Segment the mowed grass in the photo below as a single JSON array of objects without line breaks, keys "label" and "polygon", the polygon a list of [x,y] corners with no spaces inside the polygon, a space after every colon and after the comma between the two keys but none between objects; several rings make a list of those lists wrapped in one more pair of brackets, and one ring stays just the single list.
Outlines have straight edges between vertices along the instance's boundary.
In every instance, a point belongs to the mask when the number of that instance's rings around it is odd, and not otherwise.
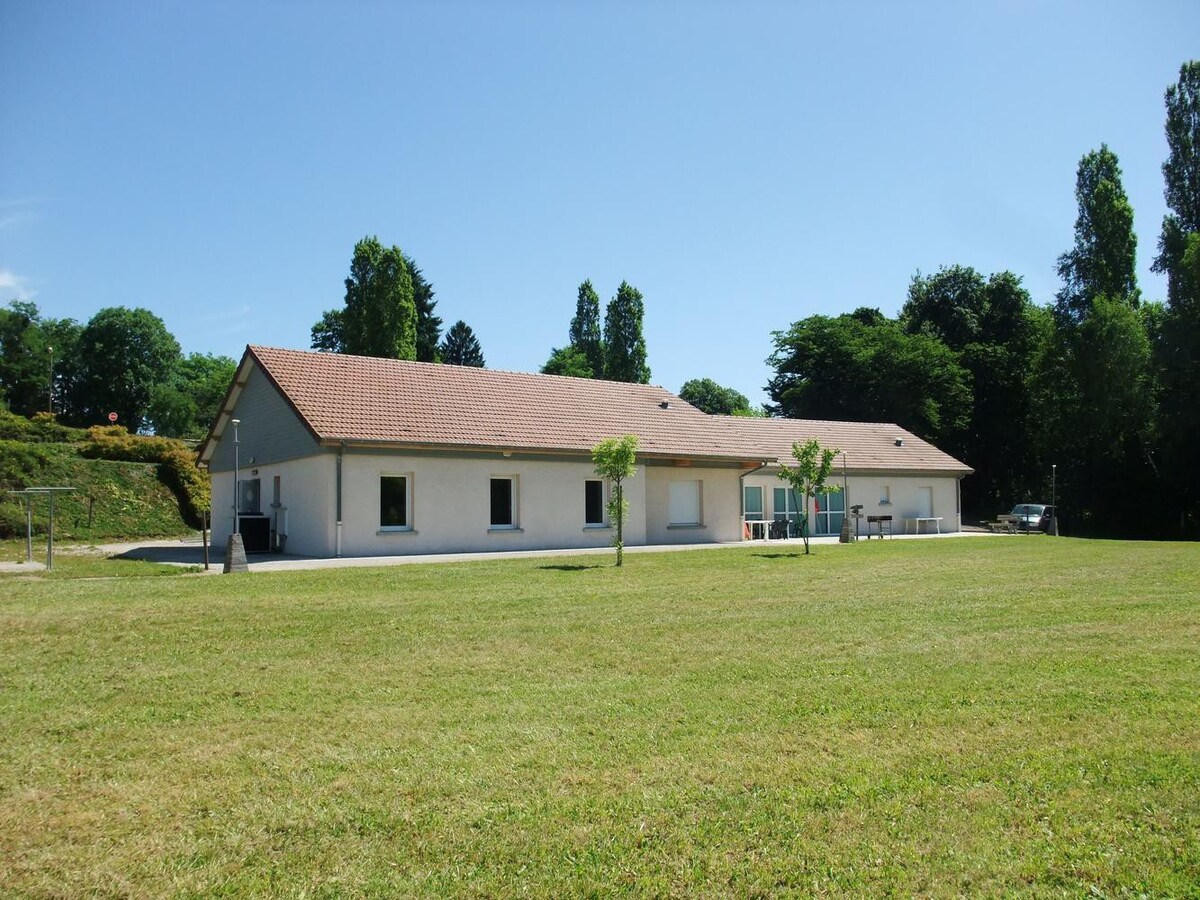
[{"label": "mowed grass", "polygon": [[234,576],[93,580],[0,580],[0,896],[261,896],[864,895],[1200,896],[1200,546],[1019,537],[819,546],[809,558],[774,546],[627,556],[623,570],[596,556]]}]

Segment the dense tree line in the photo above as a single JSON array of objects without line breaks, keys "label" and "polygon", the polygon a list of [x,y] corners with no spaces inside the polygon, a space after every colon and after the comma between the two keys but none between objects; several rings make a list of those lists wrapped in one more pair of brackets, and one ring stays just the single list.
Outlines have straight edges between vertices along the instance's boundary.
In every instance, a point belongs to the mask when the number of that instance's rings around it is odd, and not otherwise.
[{"label": "dense tree line", "polygon": [[179,344],[160,319],[147,309],[119,307],[102,308],[84,325],[69,319],[44,318],[33,302],[14,301],[0,311],[0,397],[12,412],[30,417],[39,412],[53,412],[61,423],[76,426],[107,424],[109,413],[117,413],[117,423],[133,431],[151,431],[167,437],[200,438],[207,432],[233,376],[235,362],[227,357],[195,353],[183,356]]},{"label": "dense tree line", "polygon": [[1018,276],[1006,271],[986,277],[966,266],[952,266],[913,279],[900,315],[894,320],[871,308],[835,317],[811,316],[774,335],[771,413],[786,416],[895,422],[932,441],[977,469],[962,485],[965,513],[990,517],[1016,502],[1049,500],[1053,465],[1063,521],[1074,533],[1137,536],[1197,535],[1200,531],[1200,475],[1195,464],[1200,438],[1200,62],[1189,62],[1166,93],[1168,158],[1163,167],[1167,207],[1154,268],[1168,277],[1167,302],[1144,303],[1136,279],[1137,242],[1118,158],[1106,144],[1082,156],[1074,189],[1078,208],[1073,245],[1057,261],[1062,286],[1050,306],[1035,305]]}]

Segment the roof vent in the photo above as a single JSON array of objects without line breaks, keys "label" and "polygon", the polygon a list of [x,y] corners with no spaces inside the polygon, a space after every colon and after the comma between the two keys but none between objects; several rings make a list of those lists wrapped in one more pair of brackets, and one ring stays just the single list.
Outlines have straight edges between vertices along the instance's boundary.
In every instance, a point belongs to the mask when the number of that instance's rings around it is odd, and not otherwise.
[{"label": "roof vent", "polygon": [[904,438],[897,438],[893,441],[896,447],[902,447],[904,444]]},{"label": "roof vent", "polygon": [[664,400],[659,403],[660,408],[664,409],[669,409],[670,405],[669,401]]}]

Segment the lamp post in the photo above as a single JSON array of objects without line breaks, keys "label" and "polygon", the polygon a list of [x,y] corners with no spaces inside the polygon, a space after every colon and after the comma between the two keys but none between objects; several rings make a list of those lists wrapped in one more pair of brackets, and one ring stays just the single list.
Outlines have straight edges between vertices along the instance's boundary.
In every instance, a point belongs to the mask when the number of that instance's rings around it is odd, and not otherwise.
[{"label": "lamp post", "polygon": [[231,420],[234,430],[235,474],[233,488],[233,534],[240,534],[240,530],[238,513],[240,494],[239,484],[240,476],[240,450],[238,430],[240,419],[234,418]]},{"label": "lamp post", "polygon": [[54,359],[53,354],[53,347],[49,344],[47,348],[49,355],[49,370],[48,393],[48,411],[52,416],[54,411],[53,404],[53,363]]},{"label": "lamp post", "polygon": [[1050,533],[1056,537],[1058,534],[1057,512],[1056,495],[1056,464],[1052,464],[1052,514],[1050,524]]}]

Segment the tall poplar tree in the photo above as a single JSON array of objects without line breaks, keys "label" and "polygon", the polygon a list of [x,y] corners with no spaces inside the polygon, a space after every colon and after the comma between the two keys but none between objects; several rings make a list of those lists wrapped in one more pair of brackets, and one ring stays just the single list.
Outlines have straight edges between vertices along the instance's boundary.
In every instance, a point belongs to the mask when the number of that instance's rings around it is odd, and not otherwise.
[{"label": "tall poplar tree", "polygon": [[1035,394],[1046,429],[1044,452],[1057,465],[1059,496],[1073,531],[1097,533],[1140,529],[1134,518],[1151,503],[1132,504],[1131,497],[1144,497],[1157,490],[1150,440],[1154,409],[1148,337],[1143,316],[1139,314],[1135,271],[1136,251],[1132,209],[1124,191],[1117,157],[1105,145],[1080,160],[1076,189],[1078,207],[1074,247],[1060,257],[1058,271],[1065,284],[1059,292],[1053,332],[1043,349],[1037,369]]},{"label": "tall poplar tree", "polygon": [[649,382],[650,370],[647,364],[647,353],[643,330],[644,306],[642,293],[623,280],[617,293],[607,306],[604,327],[605,351],[604,376],[607,380],[644,384]]},{"label": "tall poplar tree", "polygon": [[1086,154],[1079,162],[1075,195],[1078,206],[1074,247],[1059,258],[1058,273],[1065,283],[1057,296],[1059,314],[1078,323],[1088,315],[1092,299],[1100,295],[1123,300],[1136,307],[1139,300],[1135,271],[1137,242],[1133,227],[1133,211],[1122,184],[1118,157],[1103,143],[1099,150]]},{"label": "tall poplar tree", "polygon": [[578,288],[576,312],[570,323],[569,336],[571,347],[583,353],[591,368],[593,377],[600,378],[604,376],[604,349],[601,333],[599,296],[589,280],[585,280]]},{"label": "tall poplar tree", "polygon": [[1164,217],[1154,270],[1168,276],[1168,302],[1154,349],[1161,378],[1159,430],[1162,439],[1164,468],[1169,472],[1176,489],[1167,497],[1173,524],[1192,536],[1200,534],[1200,468],[1195,465],[1196,447],[1200,445],[1200,60],[1182,64],[1178,82],[1165,92],[1166,119],[1165,128],[1169,154],[1162,167],[1165,185],[1164,195],[1170,212]]},{"label": "tall poplar tree", "polygon": [[399,247],[384,248],[376,236],[362,239],[355,245],[350,274],[345,281],[345,305],[343,309],[326,311],[311,331],[313,348],[331,352],[406,360],[417,359],[417,317],[412,280],[407,261]]}]

